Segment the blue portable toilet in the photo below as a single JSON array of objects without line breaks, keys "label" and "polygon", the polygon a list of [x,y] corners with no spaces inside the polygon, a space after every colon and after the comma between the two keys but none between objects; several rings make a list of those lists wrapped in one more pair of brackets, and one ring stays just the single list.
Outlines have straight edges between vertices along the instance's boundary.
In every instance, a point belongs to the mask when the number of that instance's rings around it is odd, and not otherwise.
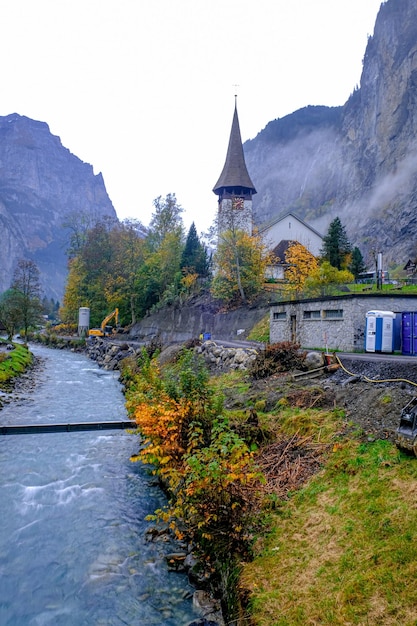
[{"label": "blue portable toilet", "polygon": [[401,322],[401,333],[402,355],[417,355],[417,312],[403,312],[401,315],[402,319]]},{"label": "blue portable toilet", "polygon": [[392,353],[394,350],[394,331],[396,315],[394,312],[388,311],[367,311],[366,316],[365,341],[365,352],[385,352]]}]

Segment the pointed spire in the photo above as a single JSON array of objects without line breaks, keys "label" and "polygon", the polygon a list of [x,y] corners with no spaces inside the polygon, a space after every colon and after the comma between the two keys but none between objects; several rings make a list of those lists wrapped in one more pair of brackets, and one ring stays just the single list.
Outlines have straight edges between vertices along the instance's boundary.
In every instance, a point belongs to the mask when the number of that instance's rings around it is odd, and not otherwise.
[{"label": "pointed spire", "polygon": [[213,189],[214,193],[220,196],[225,191],[239,195],[243,193],[251,195],[257,193],[255,188],[250,178],[245,162],[237,110],[236,95],[235,98],[235,106],[228,148],[225,163],[221,174],[216,184]]}]

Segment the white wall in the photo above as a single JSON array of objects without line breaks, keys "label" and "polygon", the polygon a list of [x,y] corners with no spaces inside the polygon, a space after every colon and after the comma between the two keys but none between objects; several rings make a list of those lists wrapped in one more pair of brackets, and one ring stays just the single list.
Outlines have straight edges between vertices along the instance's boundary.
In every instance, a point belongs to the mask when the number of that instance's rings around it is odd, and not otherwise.
[{"label": "white wall", "polygon": [[295,216],[289,215],[262,231],[262,234],[265,238],[266,243],[273,248],[282,240],[296,240],[308,249],[314,256],[318,256],[322,247],[322,237],[316,233],[307,226],[300,222]]}]

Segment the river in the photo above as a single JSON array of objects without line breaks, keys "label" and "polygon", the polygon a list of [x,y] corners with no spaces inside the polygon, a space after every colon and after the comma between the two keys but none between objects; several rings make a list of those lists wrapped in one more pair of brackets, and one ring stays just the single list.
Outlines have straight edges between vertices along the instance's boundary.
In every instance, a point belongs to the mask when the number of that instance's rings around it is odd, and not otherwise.
[{"label": "river", "polygon": [[[185,575],[167,571],[164,556],[171,548],[165,543],[147,541],[146,532],[150,525],[144,518],[165,503],[163,495],[140,464],[130,462],[129,457],[138,451],[138,437],[125,431],[79,432],[0,436],[0,626],[182,626],[199,617],[192,609],[192,589]],[[123,394],[116,375],[100,369],[83,355],[34,345],[29,348],[43,363],[36,377],[38,383],[0,411],[0,424],[68,422],[126,419]]]}]

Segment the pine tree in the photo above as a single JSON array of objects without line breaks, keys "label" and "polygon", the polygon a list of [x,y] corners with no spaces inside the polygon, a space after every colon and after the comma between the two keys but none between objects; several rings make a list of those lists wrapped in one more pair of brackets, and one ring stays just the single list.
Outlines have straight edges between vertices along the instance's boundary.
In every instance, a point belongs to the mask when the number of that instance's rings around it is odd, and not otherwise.
[{"label": "pine tree", "polygon": [[194,222],[193,222],[190,227],[181,259],[181,269],[190,272],[194,272],[200,276],[207,276],[209,272],[209,265],[206,248],[200,241],[196,229]]},{"label": "pine tree", "polygon": [[335,267],[339,270],[346,268],[350,261],[350,256],[352,248],[347,236],[345,229],[341,222],[340,218],[336,217],[330,224],[327,234],[323,239],[323,247],[321,251],[322,259],[329,262],[331,266]]},{"label": "pine tree", "polygon": [[362,254],[358,247],[355,246],[352,251],[351,262],[349,266],[349,270],[353,275],[357,279],[360,274],[366,271],[366,267],[363,258]]}]

